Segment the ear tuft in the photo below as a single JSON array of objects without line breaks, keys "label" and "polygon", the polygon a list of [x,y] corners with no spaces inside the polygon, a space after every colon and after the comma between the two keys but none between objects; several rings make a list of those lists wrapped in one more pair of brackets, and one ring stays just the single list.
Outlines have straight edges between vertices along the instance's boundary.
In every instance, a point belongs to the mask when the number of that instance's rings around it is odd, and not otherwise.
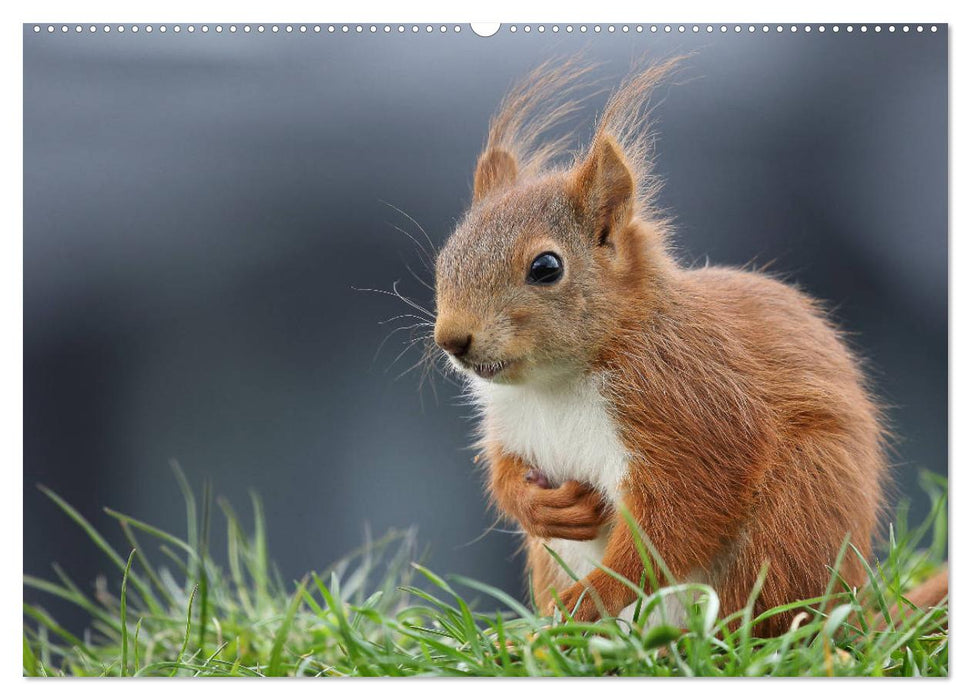
[{"label": "ear tuft", "polygon": [[518,168],[516,160],[512,154],[503,148],[488,148],[479,158],[475,172],[474,181],[473,201],[478,201],[497,189],[512,185],[515,181],[518,174]]},{"label": "ear tuft", "polygon": [[634,178],[616,141],[609,136],[604,135],[597,138],[584,161],[580,165],[573,176],[571,185],[573,197],[583,218],[591,228],[591,234],[597,245],[607,245],[613,232],[627,224],[633,215],[635,191]]}]

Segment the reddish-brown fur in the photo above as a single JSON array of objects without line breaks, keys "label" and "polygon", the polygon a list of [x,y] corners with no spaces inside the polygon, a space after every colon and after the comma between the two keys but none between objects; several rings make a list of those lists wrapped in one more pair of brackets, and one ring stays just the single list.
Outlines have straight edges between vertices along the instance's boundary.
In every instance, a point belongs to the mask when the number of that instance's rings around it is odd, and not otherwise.
[{"label": "reddish-brown fur", "polygon": [[[568,168],[550,167],[548,149],[532,159],[526,150],[537,147],[539,126],[530,131],[530,110],[542,110],[553,84],[563,86],[584,72],[571,64],[555,71],[549,64],[525,81],[497,116],[477,169],[473,208],[438,259],[436,340],[441,344],[455,336],[473,338],[472,362],[517,358],[500,380],[515,385],[553,367],[568,374],[603,377],[602,392],[630,459],[621,499],[676,579],[701,575],[716,588],[725,614],[743,607],[764,565],[768,568],[755,611],[822,594],[846,537],[869,558],[887,467],[880,415],[858,361],[816,301],[765,274],[717,267],[690,269],[679,264],[668,250],[669,224],[652,206],[657,184],[651,175],[644,105],[654,85],[677,64],[671,61],[636,72],[609,101],[589,150]],[[542,545],[547,538],[591,540],[605,523],[611,527],[603,564],[633,581],[641,580],[642,566],[630,531],[596,490],[574,481],[548,488],[525,478],[532,466],[486,430],[482,444],[489,464],[491,497],[499,510],[519,523],[526,532],[528,564],[537,601],[549,609],[554,590],[569,609],[588,591],[575,615],[582,620],[617,614],[636,599],[632,591],[599,569],[572,586]],[[523,287],[521,277],[530,257],[547,248],[562,252],[569,276],[553,291]],[[863,586],[866,575],[856,555],[843,558],[840,573],[850,586]],[[766,621],[761,631],[772,635],[789,627],[791,614]]]}]

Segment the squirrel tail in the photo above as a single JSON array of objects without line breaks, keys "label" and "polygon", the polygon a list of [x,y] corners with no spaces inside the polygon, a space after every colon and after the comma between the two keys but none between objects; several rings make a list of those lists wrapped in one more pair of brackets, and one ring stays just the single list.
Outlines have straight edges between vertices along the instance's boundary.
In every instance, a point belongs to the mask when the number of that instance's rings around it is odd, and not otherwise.
[{"label": "squirrel tail", "polygon": [[[907,607],[902,609],[896,604],[889,609],[890,617],[894,622],[898,622],[916,613],[919,614],[944,603],[948,599],[949,577],[949,567],[945,564],[937,573],[908,592],[905,597],[914,607]],[[886,623],[884,621],[879,627],[885,627]]]}]

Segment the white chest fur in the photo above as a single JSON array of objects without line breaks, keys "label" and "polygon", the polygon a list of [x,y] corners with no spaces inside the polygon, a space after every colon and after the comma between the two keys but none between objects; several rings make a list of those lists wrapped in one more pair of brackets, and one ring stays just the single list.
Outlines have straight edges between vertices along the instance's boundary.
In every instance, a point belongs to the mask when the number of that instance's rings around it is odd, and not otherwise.
[{"label": "white chest fur", "polygon": [[[573,479],[592,484],[615,504],[621,498],[621,484],[627,473],[628,455],[619,438],[617,428],[607,409],[607,404],[600,391],[598,377],[590,377],[578,383],[552,386],[538,385],[501,385],[477,380],[474,391],[483,411],[487,436],[541,471],[555,484]],[[578,576],[585,576],[602,557],[606,539],[605,534],[591,542],[553,540],[549,544]]]},{"label": "white chest fur", "polygon": [[483,410],[487,435],[544,473],[554,484],[573,479],[590,483],[603,492],[606,497],[615,501],[620,497],[620,483],[626,475],[628,456],[619,438],[617,428],[607,410],[607,404],[598,388],[598,378],[591,377],[579,382],[553,385],[504,385],[478,381],[474,390]]}]

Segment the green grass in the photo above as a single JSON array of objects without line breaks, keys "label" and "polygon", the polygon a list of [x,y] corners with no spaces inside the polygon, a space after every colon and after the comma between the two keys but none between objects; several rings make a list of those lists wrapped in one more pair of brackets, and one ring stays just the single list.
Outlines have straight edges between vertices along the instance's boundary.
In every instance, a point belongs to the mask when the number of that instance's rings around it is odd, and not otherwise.
[{"label": "green grass", "polygon": [[[41,488],[91,540],[113,566],[111,577],[92,594],[84,592],[55,564],[53,580],[24,576],[26,591],[41,591],[80,607],[90,619],[88,630],[78,638],[38,606],[24,602],[23,674],[30,676],[773,676],[813,675],[940,676],[948,674],[947,606],[915,614],[895,625],[886,613],[892,604],[907,605],[901,593],[932,573],[945,558],[947,534],[946,481],[933,477],[924,478],[933,505],[927,520],[909,530],[906,507],[898,509],[882,562],[872,567],[871,585],[861,592],[847,591],[835,575],[827,598],[793,604],[805,611],[800,624],[782,637],[758,640],[751,631],[758,618],[749,609],[723,619],[713,590],[697,583],[641,596],[634,624],[612,619],[584,625],[562,617],[544,618],[511,594],[459,576],[441,577],[417,563],[414,533],[389,533],[320,573],[311,573],[298,582],[284,582],[270,563],[261,504],[253,495],[253,530],[247,533],[229,503],[216,502],[228,532],[221,566],[214,559],[208,542],[213,502],[207,487],[199,504],[181,473],[177,473],[187,505],[187,531],[184,540],[109,508],[131,547],[120,553],[78,512],[50,490]],[[690,596],[686,628],[645,622],[667,596]],[[868,617],[889,622],[883,630],[855,613],[877,611]]]}]

